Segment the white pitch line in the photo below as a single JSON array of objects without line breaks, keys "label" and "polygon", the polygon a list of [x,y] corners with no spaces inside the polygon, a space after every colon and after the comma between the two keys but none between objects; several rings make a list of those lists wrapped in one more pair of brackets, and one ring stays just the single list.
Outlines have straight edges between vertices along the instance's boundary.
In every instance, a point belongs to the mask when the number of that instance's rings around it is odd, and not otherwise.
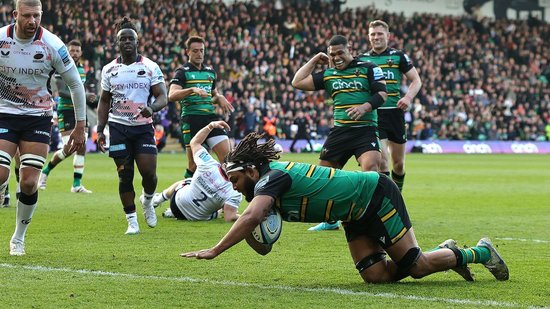
[{"label": "white pitch line", "polygon": [[512,241],[530,242],[539,243],[550,243],[550,241],[548,240],[531,239],[517,238],[506,237],[500,238],[496,237],[495,239],[499,240]]},{"label": "white pitch line", "polygon": [[148,275],[142,275],[93,270],[80,269],[58,268],[42,266],[24,265],[19,265],[0,263],[0,268],[18,269],[31,270],[45,272],[54,272],[75,273],[87,275],[98,276],[120,277],[134,279],[142,279],[161,280],[178,282],[204,283],[213,285],[230,286],[250,288],[256,288],[268,290],[279,290],[291,292],[331,293],[335,294],[372,297],[432,302],[464,305],[481,306],[510,307],[520,307],[518,303],[487,300],[477,300],[429,297],[413,295],[403,295],[391,293],[375,293],[333,288],[312,288],[277,285],[265,285],[252,283],[229,281],[223,281],[185,277],[172,277]]}]

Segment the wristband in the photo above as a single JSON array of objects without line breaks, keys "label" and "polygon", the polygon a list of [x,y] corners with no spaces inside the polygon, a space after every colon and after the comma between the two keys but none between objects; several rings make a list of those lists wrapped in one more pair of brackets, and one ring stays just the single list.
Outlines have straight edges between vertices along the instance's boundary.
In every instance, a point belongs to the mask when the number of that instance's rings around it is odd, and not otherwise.
[{"label": "wristband", "polygon": [[371,104],[372,108],[372,110],[374,110],[380,107],[385,101],[385,99],[378,93],[377,93],[373,95],[369,101],[366,101]]}]

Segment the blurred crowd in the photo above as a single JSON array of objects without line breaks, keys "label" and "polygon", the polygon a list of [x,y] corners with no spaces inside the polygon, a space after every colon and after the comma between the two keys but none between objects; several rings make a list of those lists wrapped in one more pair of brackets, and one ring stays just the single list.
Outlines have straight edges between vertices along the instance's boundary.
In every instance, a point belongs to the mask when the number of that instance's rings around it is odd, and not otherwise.
[{"label": "blurred crowd", "polygon": [[[353,54],[359,54],[368,50],[368,22],[380,18],[389,24],[392,35],[390,46],[404,50],[411,56],[424,85],[406,116],[409,139],[472,140],[550,140],[550,63],[550,25],[533,18],[515,21],[480,18],[465,15],[461,17],[421,14],[410,17],[377,10],[372,6],[356,9],[340,8],[340,1],[307,0],[283,1],[253,1],[228,4],[218,1],[144,0],[92,0],[64,1],[42,0],[44,13],[42,24],[67,42],[78,37],[83,43],[83,57],[88,76],[88,87],[98,89],[101,67],[116,57],[114,23],[120,16],[129,16],[137,22],[140,38],[140,53],[159,63],[168,82],[177,68],[186,62],[184,43],[189,35],[200,35],[207,39],[206,64],[214,67],[218,74],[217,86],[237,110],[225,118],[233,129],[232,136],[238,138],[251,131],[265,131],[278,139],[290,139],[298,112],[302,111],[309,123],[312,138],[324,138],[332,125],[331,100],[322,92],[305,92],[294,89],[291,84],[295,71],[313,55],[326,49],[327,42],[333,34],[345,34],[352,44]],[[168,109],[158,115],[156,120],[170,136],[179,137],[179,106],[171,102]],[[11,6],[3,5],[0,24],[12,23]],[[406,91],[407,80],[401,87]]]}]

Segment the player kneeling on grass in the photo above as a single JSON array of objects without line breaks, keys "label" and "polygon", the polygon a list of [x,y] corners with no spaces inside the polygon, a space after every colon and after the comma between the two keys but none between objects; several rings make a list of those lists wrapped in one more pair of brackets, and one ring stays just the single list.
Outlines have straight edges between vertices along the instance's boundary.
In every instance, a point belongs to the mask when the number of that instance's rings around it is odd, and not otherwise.
[{"label": "player kneeling on grass", "polygon": [[[229,222],[237,220],[238,216],[237,211],[242,198],[241,194],[233,189],[232,185],[228,180],[220,165],[208,152],[202,145],[212,130],[217,129],[229,129],[229,127],[224,121],[215,121],[198,131],[190,142],[190,148],[197,167],[193,177],[175,183],[160,193],[156,193],[153,198],[153,206],[156,207],[161,203],[170,199],[170,206],[162,215],[166,217],[173,217],[183,220],[202,221],[215,219],[218,215],[218,210],[223,209],[225,221]],[[230,148],[228,139],[224,139],[221,143],[228,143],[227,148]]]},{"label": "player kneeling on grass", "polygon": [[[262,135],[253,132],[246,136],[236,148],[226,157],[225,170],[235,189],[243,194],[250,203],[248,207],[218,244],[209,249],[180,254],[184,257],[203,259],[212,259],[244,239],[260,254],[267,254],[273,245],[265,245],[253,241],[251,232],[262,222],[272,207],[277,207],[285,221],[311,222],[342,221],[351,255],[356,267],[364,281],[368,283],[394,282],[409,276],[420,278],[436,272],[453,269],[468,280],[472,279],[467,263],[482,263],[499,280],[507,280],[509,276],[508,268],[488,238],[481,239],[476,246],[466,249],[458,248],[454,240],[447,240],[431,252],[422,252],[418,246],[401,193],[393,181],[383,174],[372,172],[346,171],[296,162],[276,162],[279,156],[273,141],[257,144]],[[386,259],[387,254],[392,260]]]}]

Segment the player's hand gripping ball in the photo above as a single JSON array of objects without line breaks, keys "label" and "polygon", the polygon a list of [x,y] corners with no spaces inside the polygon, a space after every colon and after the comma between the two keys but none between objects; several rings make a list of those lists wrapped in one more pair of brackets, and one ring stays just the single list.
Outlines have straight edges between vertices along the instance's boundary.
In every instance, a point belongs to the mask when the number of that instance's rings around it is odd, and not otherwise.
[{"label": "player's hand gripping ball", "polygon": [[270,245],[276,242],[280,235],[282,228],[282,217],[280,213],[273,207],[269,212],[266,219],[259,224],[252,232],[254,239],[259,242],[266,245]]}]

